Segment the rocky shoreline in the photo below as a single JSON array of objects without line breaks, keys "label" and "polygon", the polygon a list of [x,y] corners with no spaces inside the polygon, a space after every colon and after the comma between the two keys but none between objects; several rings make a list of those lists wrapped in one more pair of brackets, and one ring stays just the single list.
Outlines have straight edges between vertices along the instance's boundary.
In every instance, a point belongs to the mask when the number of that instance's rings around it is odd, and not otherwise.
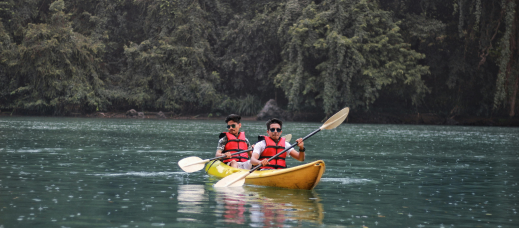
[{"label": "rocky shoreline", "polygon": [[[502,126],[519,127],[519,117],[489,117],[463,116],[447,117],[432,113],[400,114],[372,113],[363,113],[351,112],[345,122],[350,123],[383,124],[401,124],[424,125],[452,125],[475,126]],[[216,116],[210,113],[203,113],[195,115],[181,115],[171,112],[128,112],[97,112],[88,114],[72,113],[64,117],[96,118],[139,119],[168,119],[191,120],[224,120],[226,115]],[[326,119],[323,114],[309,113],[295,113],[292,118],[281,118],[290,121],[313,122],[321,122]],[[265,121],[257,116],[243,116],[241,120],[250,121]],[[30,116],[26,115],[11,114],[7,112],[0,112],[0,118],[15,116]]]},{"label": "rocky shoreline", "polygon": [[[368,113],[360,111],[351,110],[345,122],[350,123],[385,124],[403,124],[426,125],[453,125],[476,126],[506,126],[519,127],[519,117],[505,117],[501,116],[493,117],[467,116],[445,116],[433,113],[419,113],[405,114],[401,113],[397,114],[393,113],[373,112]],[[97,112],[88,114],[76,113],[71,113],[66,116],[73,117],[96,118],[120,118],[143,119],[174,119],[197,120],[224,120],[226,115],[215,114],[211,113],[202,113],[194,115],[184,115],[172,112],[139,112],[134,109],[131,109],[125,112]],[[269,100],[258,114],[254,116],[243,116],[241,120],[254,121],[264,121],[274,117],[287,121],[317,122],[321,122],[326,120],[324,113],[316,112],[289,112],[284,110],[279,107],[274,99]],[[0,117],[7,116],[12,116],[12,113],[0,112]]]}]

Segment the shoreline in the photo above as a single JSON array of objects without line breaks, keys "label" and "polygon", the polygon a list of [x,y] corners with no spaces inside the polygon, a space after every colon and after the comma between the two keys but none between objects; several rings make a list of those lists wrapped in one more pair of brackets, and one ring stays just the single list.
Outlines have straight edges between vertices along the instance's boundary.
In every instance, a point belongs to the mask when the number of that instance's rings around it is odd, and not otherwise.
[{"label": "shoreline", "polygon": [[[471,126],[496,126],[519,127],[519,117],[490,117],[468,116],[461,116],[447,117],[432,113],[402,114],[370,113],[350,113],[345,122],[350,123],[381,124],[399,124],[422,125],[448,125]],[[89,114],[73,113],[62,116],[40,115],[24,115],[1,112],[0,118],[18,117],[27,116],[50,117],[67,117],[90,118],[123,119],[164,119],[187,120],[224,120],[226,116],[214,116],[208,113],[193,115],[181,115],[168,112],[163,112],[162,116],[157,112],[144,112],[139,116],[129,116],[124,112],[97,112]],[[296,119],[287,121],[312,122],[321,122],[324,118],[317,115],[311,115],[312,117],[305,119]],[[262,120],[257,120],[256,116],[242,116],[242,120],[249,121],[264,121]]]}]

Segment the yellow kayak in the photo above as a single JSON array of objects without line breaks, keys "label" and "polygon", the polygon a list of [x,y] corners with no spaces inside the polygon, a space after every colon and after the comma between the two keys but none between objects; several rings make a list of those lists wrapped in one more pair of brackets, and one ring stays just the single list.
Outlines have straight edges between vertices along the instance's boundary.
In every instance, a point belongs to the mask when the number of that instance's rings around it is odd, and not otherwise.
[{"label": "yellow kayak", "polygon": [[[245,182],[247,184],[267,186],[284,188],[295,189],[304,189],[311,190],[318,184],[325,170],[325,164],[321,159],[310,163],[290,168],[283,169],[269,170],[255,171],[246,177]],[[223,178],[237,172],[248,172],[249,170],[233,168],[217,160],[206,164],[205,170],[207,174],[220,178]]]}]

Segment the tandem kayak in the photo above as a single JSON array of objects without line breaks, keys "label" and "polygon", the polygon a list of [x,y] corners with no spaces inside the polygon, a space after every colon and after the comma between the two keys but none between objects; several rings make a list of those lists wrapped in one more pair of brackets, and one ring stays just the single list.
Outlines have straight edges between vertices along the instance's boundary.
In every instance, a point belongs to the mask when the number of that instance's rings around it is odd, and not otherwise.
[{"label": "tandem kayak", "polygon": [[[255,171],[246,177],[245,182],[247,184],[267,186],[294,189],[304,189],[311,190],[318,184],[325,170],[325,163],[321,160],[285,169],[267,170]],[[219,178],[223,178],[238,172],[248,172],[249,170],[233,168],[218,160],[216,160],[206,164],[205,169],[206,173]]]}]

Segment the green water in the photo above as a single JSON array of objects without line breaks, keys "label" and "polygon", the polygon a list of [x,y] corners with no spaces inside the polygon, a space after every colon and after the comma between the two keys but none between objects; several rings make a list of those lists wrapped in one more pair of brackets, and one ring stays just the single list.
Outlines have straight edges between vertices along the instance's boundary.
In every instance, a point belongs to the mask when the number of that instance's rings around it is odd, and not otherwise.
[{"label": "green water", "polygon": [[[215,190],[212,186],[217,180],[200,171],[186,175],[177,165],[178,160],[190,156],[205,158],[214,157],[219,132],[226,130],[224,121],[150,120],[12,117],[0,119],[0,227],[244,227],[364,227],[517,227],[519,223],[518,207],[519,199],[519,128],[441,126],[344,124],[333,130],[321,132],[305,141],[307,161],[325,160],[326,170],[320,183],[311,191],[251,186],[230,190]],[[296,138],[305,136],[322,125],[318,123],[287,122],[283,127],[283,134],[291,133]],[[265,134],[264,122],[245,121],[242,128],[252,142],[260,134]],[[288,166],[302,164],[292,158]]]}]

